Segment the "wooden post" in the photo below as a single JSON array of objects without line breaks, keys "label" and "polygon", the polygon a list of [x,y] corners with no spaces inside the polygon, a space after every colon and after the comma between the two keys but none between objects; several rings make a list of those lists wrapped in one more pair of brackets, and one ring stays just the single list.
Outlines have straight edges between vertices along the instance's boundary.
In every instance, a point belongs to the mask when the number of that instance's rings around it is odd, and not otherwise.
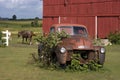
[{"label": "wooden post", "polygon": [[12,34],[7,30],[5,31],[3,31],[1,32],[7,36],[1,38],[4,39],[6,40],[5,44],[7,45],[5,46],[9,46],[9,36]]},{"label": "wooden post", "polygon": [[97,39],[98,33],[98,23],[97,16],[95,16],[95,39]]}]

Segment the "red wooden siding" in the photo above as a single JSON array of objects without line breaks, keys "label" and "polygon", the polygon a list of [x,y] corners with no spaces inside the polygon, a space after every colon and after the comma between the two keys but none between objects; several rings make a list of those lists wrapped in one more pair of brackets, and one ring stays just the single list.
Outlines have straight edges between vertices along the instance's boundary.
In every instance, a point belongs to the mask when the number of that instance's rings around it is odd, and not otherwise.
[{"label": "red wooden siding", "polygon": [[113,8],[113,12],[112,10],[113,14],[119,14],[120,12],[120,0],[119,1],[118,3],[118,1],[114,2],[113,3],[113,7],[112,5]]},{"label": "red wooden siding", "polygon": [[44,7],[43,14],[43,31],[45,32],[49,32],[49,27],[53,24],[58,23],[59,18],[60,16],[60,22],[63,23],[74,23],[86,25],[90,34],[90,36],[95,37],[95,16],[97,16],[98,22],[98,37],[101,38],[106,38],[109,33],[111,32],[120,31],[120,0],[43,0],[44,4],[43,9]]},{"label": "red wooden siding", "polygon": [[60,23],[71,23],[75,24],[76,23],[77,25],[77,17],[60,17]]},{"label": "red wooden siding", "polygon": [[95,17],[78,17],[78,24],[82,24],[87,26],[88,31],[91,36],[94,37],[95,31],[95,26],[94,28],[95,24]]},{"label": "red wooden siding", "polygon": [[58,24],[58,17],[50,17],[48,18],[43,18],[43,27],[44,25],[43,29],[44,33],[49,33],[49,29],[51,25],[52,26],[54,24]]},{"label": "red wooden siding", "polygon": [[[119,27],[119,17],[115,16],[117,17],[98,17],[98,37],[103,38],[107,37],[107,34],[108,36],[110,32],[120,31],[118,30],[120,30]],[[106,21],[107,21],[107,22],[106,23]]]}]

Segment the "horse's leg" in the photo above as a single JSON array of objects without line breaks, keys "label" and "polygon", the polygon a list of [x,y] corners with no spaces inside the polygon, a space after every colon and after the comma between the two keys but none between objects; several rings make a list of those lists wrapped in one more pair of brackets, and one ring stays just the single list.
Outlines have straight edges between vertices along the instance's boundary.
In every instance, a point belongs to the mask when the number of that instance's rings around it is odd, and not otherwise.
[{"label": "horse's leg", "polygon": [[29,43],[31,46],[32,42],[32,37],[29,38],[30,43]]},{"label": "horse's leg", "polygon": [[26,43],[27,41],[27,36],[26,38]]},{"label": "horse's leg", "polygon": [[24,37],[22,37],[22,43],[24,43]]}]

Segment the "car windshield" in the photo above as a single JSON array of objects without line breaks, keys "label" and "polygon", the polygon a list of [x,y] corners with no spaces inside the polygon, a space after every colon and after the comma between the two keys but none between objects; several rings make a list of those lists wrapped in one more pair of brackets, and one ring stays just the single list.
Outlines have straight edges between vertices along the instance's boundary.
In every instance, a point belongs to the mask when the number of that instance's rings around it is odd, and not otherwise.
[{"label": "car windshield", "polygon": [[87,37],[88,36],[87,33],[86,28],[85,28],[81,26],[62,26],[58,27],[58,30],[59,32],[64,31],[68,34],[72,36],[75,35],[82,36],[83,37]]}]

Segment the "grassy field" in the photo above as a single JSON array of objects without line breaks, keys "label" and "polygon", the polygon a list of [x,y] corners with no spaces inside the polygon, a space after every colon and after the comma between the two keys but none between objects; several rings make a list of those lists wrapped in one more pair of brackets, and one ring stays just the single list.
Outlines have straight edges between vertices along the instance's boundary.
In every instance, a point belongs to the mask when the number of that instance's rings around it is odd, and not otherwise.
[{"label": "grassy field", "polygon": [[[9,46],[4,48],[0,48],[0,80],[120,80],[120,75],[119,77],[120,71],[120,52],[120,45],[116,45],[108,46],[106,47],[107,51],[106,56],[106,61],[104,66],[104,70],[100,71],[80,72],[66,72],[64,71],[48,70],[40,68],[33,64],[31,64],[31,58],[32,60],[31,53],[37,53],[37,45],[34,40],[34,42],[33,45],[23,44],[21,44],[21,39],[19,39],[18,40],[17,35],[11,35],[12,39],[10,40],[10,44]],[[12,31],[18,31],[18,29],[11,28],[14,30]],[[39,28],[35,28],[36,32],[38,31],[39,33],[39,30],[36,30],[36,29],[40,29]],[[32,31],[34,28],[32,29],[31,27]],[[28,29],[30,28],[25,28]]]},{"label": "grassy field", "polygon": [[37,53],[37,45],[34,43],[33,45],[21,44],[20,39],[17,39],[15,36],[14,39],[10,41],[10,46],[5,48],[0,48],[0,80],[119,80],[120,78],[119,73],[120,75],[120,65],[119,61],[120,61],[119,55],[120,57],[119,51],[120,53],[119,45],[115,45],[106,47],[107,49],[106,57],[106,61],[104,66],[104,70],[103,71],[99,71],[93,72],[95,71],[85,72],[72,72],[56,71],[54,69],[54,71],[42,69],[32,64],[30,64],[32,58],[30,54],[33,53]]},{"label": "grassy field", "polygon": [[[13,33],[11,34],[15,34],[19,31],[24,30],[30,30],[36,32],[42,33],[41,30],[41,28],[39,27],[31,27],[31,24],[32,20],[27,20],[29,21],[0,21],[0,30],[3,30],[1,31],[5,30],[9,30],[9,31]],[[39,24],[42,24],[42,22],[43,21],[39,20]]]}]

